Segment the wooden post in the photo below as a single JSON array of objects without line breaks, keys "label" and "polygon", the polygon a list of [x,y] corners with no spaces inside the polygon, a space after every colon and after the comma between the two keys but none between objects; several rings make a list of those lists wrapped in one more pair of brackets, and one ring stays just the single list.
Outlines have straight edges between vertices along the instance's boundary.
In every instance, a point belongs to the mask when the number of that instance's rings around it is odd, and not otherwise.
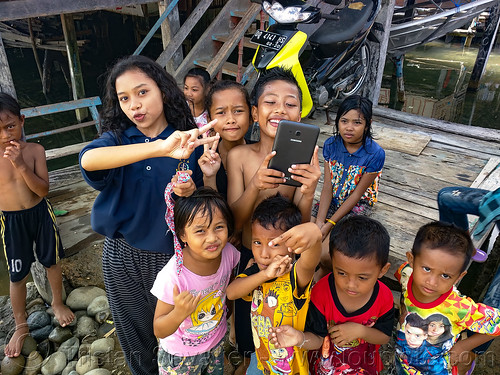
[{"label": "wooden post", "polygon": [[9,94],[15,98],[17,97],[12,77],[4,46],[3,41],[1,37],[1,32],[0,35],[0,92],[4,92]]},{"label": "wooden post", "polygon": [[[40,78],[42,82],[42,88],[43,86],[43,75],[42,68],[39,57],[37,52],[35,39],[32,27],[32,20],[30,17],[28,20],[29,35],[30,34],[31,47],[33,52],[36,64],[39,74]],[[45,90],[43,88],[43,93],[46,94]]]},{"label": "wooden post", "polygon": [[[175,6],[168,16],[166,20],[161,24],[161,28],[163,48],[166,49],[169,44],[180,28],[180,22],[179,17],[178,6]],[[173,55],[171,60],[166,63],[166,70],[172,75],[182,62],[183,58],[182,45]],[[169,0],[163,0],[158,2],[159,11],[160,15],[164,12],[168,5]]]},{"label": "wooden post", "polygon": [[[61,14],[61,19],[65,41],[72,86],[73,99],[75,100],[85,98],[85,92],[83,78],[79,56],[79,53],[73,17],[71,14]],[[77,120],[81,123],[88,115],[87,109],[75,109]],[[83,131],[82,136],[83,138]]]},{"label": "wooden post", "polygon": [[479,86],[479,82],[485,70],[489,56],[494,45],[494,43],[498,29],[500,20],[499,4],[497,3],[490,8],[490,14],[488,24],[483,35],[473,70],[470,79],[467,91],[477,91]]},{"label": "wooden post", "polygon": [[396,81],[397,91],[397,98],[399,102],[404,103],[405,101],[404,75],[403,74],[404,59],[404,55],[400,55],[400,56],[394,58],[395,70]]},{"label": "wooden post", "polygon": [[371,58],[367,76],[364,86],[362,90],[363,95],[371,99],[374,105],[377,105],[379,98],[387,52],[391,22],[395,4],[395,0],[383,0],[381,8],[376,18],[376,22],[382,26],[381,30],[375,28],[375,24],[372,30],[372,34],[376,37],[377,41],[368,41],[368,46],[370,50]]}]

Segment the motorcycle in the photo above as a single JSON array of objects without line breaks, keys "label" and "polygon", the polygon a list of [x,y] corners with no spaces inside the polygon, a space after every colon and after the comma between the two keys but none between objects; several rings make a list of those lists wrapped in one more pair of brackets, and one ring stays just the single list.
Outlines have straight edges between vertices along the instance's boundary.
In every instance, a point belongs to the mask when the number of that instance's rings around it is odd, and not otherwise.
[{"label": "motorcycle", "polygon": [[[346,6],[327,13],[322,12],[322,7],[309,5],[301,0],[262,0],[262,8],[275,22],[266,30],[257,30],[251,38],[252,43],[259,44],[252,62],[255,69],[260,72],[278,66],[291,68],[301,88],[303,96],[302,117],[307,116],[313,107],[329,106],[333,100],[357,93],[362,86],[367,75],[370,62],[370,50],[366,42],[380,7],[380,0],[346,0]],[[299,30],[298,25],[319,23],[322,19],[326,20],[308,37],[312,53],[303,70],[299,60],[300,53],[307,40],[307,34]],[[338,6],[343,0],[324,0],[327,4]]]}]

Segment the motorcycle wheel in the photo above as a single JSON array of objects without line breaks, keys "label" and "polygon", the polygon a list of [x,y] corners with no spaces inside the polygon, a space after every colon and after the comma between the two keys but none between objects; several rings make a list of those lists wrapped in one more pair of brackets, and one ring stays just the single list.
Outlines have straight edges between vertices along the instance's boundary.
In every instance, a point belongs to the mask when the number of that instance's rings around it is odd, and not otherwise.
[{"label": "motorcycle wheel", "polygon": [[370,64],[371,58],[370,50],[366,43],[361,46],[355,58],[359,60],[359,65],[356,69],[355,75],[356,75],[355,79],[343,90],[339,93],[340,98],[344,98],[351,95],[356,94],[361,88],[366,78]]}]

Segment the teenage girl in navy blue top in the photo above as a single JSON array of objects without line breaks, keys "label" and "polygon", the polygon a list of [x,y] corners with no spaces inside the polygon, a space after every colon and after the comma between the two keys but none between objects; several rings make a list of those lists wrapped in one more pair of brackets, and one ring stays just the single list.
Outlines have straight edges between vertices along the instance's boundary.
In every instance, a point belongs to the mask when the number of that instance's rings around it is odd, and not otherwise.
[{"label": "teenage girl in navy blue top", "polygon": [[[173,78],[155,62],[143,56],[130,56],[119,61],[111,70],[108,76],[101,117],[102,134],[80,152],[81,170],[85,180],[93,187],[100,191],[92,209],[91,222],[95,231],[106,236],[103,248],[103,276],[116,330],[124,355],[133,374],[158,374],[158,369],[155,350],[157,343],[153,330],[153,319],[157,300],[150,292],[157,274],[168,261],[174,251],[172,234],[168,230],[164,217],[166,208],[163,191],[170,181],[176,182],[174,193],[179,196],[190,196],[198,186],[203,185],[203,176],[197,162],[203,151],[198,145],[205,142],[213,142],[216,138],[199,140],[198,136],[212,127],[211,123],[201,129],[197,129],[184,97]],[[189,168],[191,179],[183,183],[177,182],[176,170]]]}]

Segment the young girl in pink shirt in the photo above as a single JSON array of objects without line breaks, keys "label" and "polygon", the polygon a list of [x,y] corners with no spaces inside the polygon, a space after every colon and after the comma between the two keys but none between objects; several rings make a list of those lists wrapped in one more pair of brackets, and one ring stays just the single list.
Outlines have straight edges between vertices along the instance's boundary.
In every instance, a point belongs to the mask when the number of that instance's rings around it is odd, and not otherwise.
[{"label": "young girl in pink shirt", "polygon": [[158,274],[151,291],[158,299],[154,320],[154,331],[160,342],[158,361],[160,374],[183,373],[208,373],[222,375],[224,362],[223,339],[226,332],[226,288],[232,276],[233,269],[239,262],[239,252],[228,241],[229,236],[233,233],[234,225],[232,214],[226,202],[220,194],[209,188],[200,188],[189,197],[177,198],[174,209],[174,220],[176,235],[183,245],[181,258],[176,254]]}]

